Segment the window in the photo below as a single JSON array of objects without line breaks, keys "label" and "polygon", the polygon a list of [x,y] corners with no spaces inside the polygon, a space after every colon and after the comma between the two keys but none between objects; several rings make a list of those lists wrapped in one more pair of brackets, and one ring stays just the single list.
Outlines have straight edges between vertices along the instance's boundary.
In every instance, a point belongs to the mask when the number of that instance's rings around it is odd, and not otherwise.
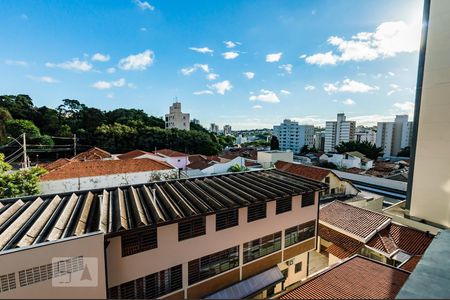
[{"label": "window", "polygon": [[239,266],[239,245],[231,248],[205,256],[201,258],[193,260],[188,263],[188,281],[189,285],[193,284],[208,278],[229,270]]},{"label": "window", "polygon": [[325,177],[325,183],[328,184],[330,183],[330,177],[326,176],[328,177]]},{"label": "window", "polygon": [[295,264],[295,273],[297,273],[301,272],[302,268],[302,262],[298,262],[300,263]]},{"label": "window", "polygon": [[108,289],[108,298],[111,299],[149,299],[156,298],[180,289],[182,288],[182,265],[178,265],[169,269],[154,273],[144,277],[136,279]]},{"label": "window", "polygon": [[222,230],[228,228],[239,225],[238,224],[238,209],[228,210],[230,211],[221,212],[216,214],[216,231]]},{"label": "window", "polygon": [[152,249],[157,248],[157,228],[146,228],[145,230],[141,230],[132,232],[126,231],[121,237],[122,257],[128,256],[134,254]]},{"label": "window", "polygon": [[260,203],[252,205],[248,207],[248,215],[247,222],[250,222],[265,218],[266,216],[266,203],[264,202],[262,203]]},{"label": "window", "polygon": [[245,243],[244,242],[243,255],[244,263],[246,263],[256,259],[277,251],[281,249],[281,232],[276,232],[278,233],[271,234],[255,240]]},{"label": "window", "polygon": [[284,198],[276,200],[276,214],[279,214],[293,210],[292,209],[292,198],[290,197],[286,197],[288,198]]},{"label": "window", "polygon": [[206,232],[205,217],[199,217],[185,221],[179,222],[178,226],[178,230],[179,240],[180,241],[199,236],[204,235]]},{"label": "window", "polygon": [[315,194],[313,191],[312,193],[304,194],[302,196],[301,203],[301,207],[305,207],[307,206],[314,205],[315,199]]},{"label": "window", "polygon": [[287,247],[313,237],[315,236],[315,220],[313,220],[306,223],[289,228],[285,230],[285,247]]}]

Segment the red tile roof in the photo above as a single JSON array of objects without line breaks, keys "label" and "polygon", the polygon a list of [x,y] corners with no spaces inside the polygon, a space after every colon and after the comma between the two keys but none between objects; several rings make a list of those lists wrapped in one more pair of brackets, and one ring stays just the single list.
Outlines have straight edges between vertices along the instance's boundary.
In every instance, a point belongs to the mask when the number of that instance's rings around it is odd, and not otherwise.
[{"label": "red tile roof", "polygon": [[290,173],[311,179],[319,181],[323,181],[325,177],[329,175],[332,171],[328,169],[326,169],[315,167],[298,164],[286,162],[284,161],[278,161],[274,164],[276,168]]},{"label": "red tile roof", "polygon": [[171,157],[183,157],[188,156],[187,154],[173,150],[169,149],[160,149],[162,150],[157,150],[153,152],[156,154],[160,154],[164,156]]},{"label": "red tile roof", "polygon": [[409,227],[393,223],[390,224],[390,225],[376,234],[366,245],[389,254],[393,254],[393,252],[399,249],[411,255],[423,255],[426,250],[433,239],[432,235]]},{"label": "red tile roof", "polygon": [[409,272],[402,270],[359,256],[355,256],[333,267],[332,267],[313,277],[297,288],[281,296],[280,299],[394,299],[409,276]]},{"label": "red tile roof", "polygon": [[55,161],[42,166],[43,167],[48,171],[50,171],[57,168],[61,167],[61,166],[66,164],[70,162],[72,160],[65,158],[61,158]]},{"label": "red tile roof", "polygon": [[102,176],[114,174],[142,172],[173,169],[173,167],[166,163],[146,158],[141,159],[117,160],[103,160],[81,161],[72,161],[41,176],[39,180],[43,181],[58,180],[82,177]]},{"label": "red tile roof", "polygon": [[329,246],[326,251],[335,256],[341,259],[345,258],[350,257],[355,254],[362,248],[364,244],[348,236],[323,225],[319,223],[319,236],[323,239],[329,242],[333,243],[333,245]]},{"label": "red tile roof", "polygon": [[322,207],[321,206],[319,217],[320,221],[340,229],[364,240],[368,238],[378,230],[382,229],[382,225],[390,224],[389,223],[391,219],[385,215],[361,208],[357,207],[338,201],[334,201]]},{"label": "red tile roof", "polygon": [[422,257],[421,255],[416,255],[418,256],[413,256],[403,264],[400,266],[398,267],[400,268],[407,271],[412,272],[415,268],[417,264],[418,264]]},{"label": "red tile roof", "polygon": [[99,160],[107,158],[111,158],[112,156],[110,153],[102,149],[95,147],[92,148],[73,157],[72,160],[84,161],[87,160]]},{"label": "red tile roof", "polygon": [[154,153],[148,152],[141,150],[136,149],[123,154],[118,155],[117,157],[120,159],[131,159],[144,155],[149,154],[153,154]]}]

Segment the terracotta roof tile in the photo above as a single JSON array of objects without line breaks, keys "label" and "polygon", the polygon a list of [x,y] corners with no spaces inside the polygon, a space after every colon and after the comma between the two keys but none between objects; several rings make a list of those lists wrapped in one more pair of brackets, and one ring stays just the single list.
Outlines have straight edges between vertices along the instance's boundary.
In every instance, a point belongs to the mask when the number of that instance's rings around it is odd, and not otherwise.
[{"label": "terracotta roof tile", "polygon": [[329,242],[334,244],[328,247],[326,251],[341,259],[349,257],[355,254],[360,250],[363,245],[364,244],[346,235],[332,229],[324,225],[319,224],[319,236]]},{"label": "terracotta roof tile", "polygon": [[183,157],[188,156],[187,154],[173,150],[169,149],[161,149],[153,152],[154,153],[156,154],[160,154],[164,156],[171,157]]},{"label": "terracotta roof tile", "polygon": [[82,177],[102,176],[114,174],[129,173],[142,172],[174,169],[171,166],[163,162],[158,161],[146,158],[142,159],[116,160],[103,160],[81,161],[72,161],[41,176],[39,180],[43,181],[58,180]]},{"label": "terracotta roof tile", "polygon": [[84,161],[85,160],[99,160],[107,158],[111,158],[112,156],[110,153],[102,149],[95,147],[92,148],[73,157],[72,160]]},{"label": "terracotta roof tile", "polygon": [[425,251],[428,247],[432,240],[433,236],[424,232],[405,226],[393,223],[390,224],[390,225],[376,234],[367,244],[368,246],[390,254],[399,249],[411,255],[423,255]]},{"label": "terracotta roof tile", "polygon": [[330,174],[331,170],[315,167],[298,164],[286,162],[284,161],[277,161],[274,166],[278,169],[304,177],[315,180],[319,181],[323,181],[326,176]]},{"label": "terracotta roof tile", "polygon": [[364,240],[368,238],[378,230],[382,229],[381,226],[389,222],[391,219],[385,215],[361,208],[357,207],[338,201],[334,201],[329,204],[321,207],[319,216],[320,222],[324,222],[328,224],[358,237]]},{"label": "terracotta roof tile", "polygon": [[61,158],[55,161],[42,166],[43,167],[48,171],[50,171],[60,167],[70,162],[72,160],[65,158]]},{"label": "terracotta roof tile", "polygon": [[131,159],[144,155],[148,154],[152,154],[153,156],[153,153],[144,151],[142,150],[136,149],[123,154],[118,155],[117,157],[120,159]]},{"label": "terracotta roof tile", "polygon": [[280,299],[394,299],[409,276],[409,272],[402,270],[359,256],[355,256],[313,277],[297,288],[281,296]]}]

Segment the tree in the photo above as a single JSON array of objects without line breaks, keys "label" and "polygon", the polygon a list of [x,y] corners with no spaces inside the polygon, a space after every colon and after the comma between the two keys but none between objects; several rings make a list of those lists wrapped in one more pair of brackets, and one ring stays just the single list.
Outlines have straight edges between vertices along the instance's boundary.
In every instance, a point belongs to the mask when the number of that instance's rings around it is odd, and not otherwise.
[{"label": "tree", "polygon": [[36,137],[40,136],[40,131],[38,127],[31,121],[27,120],[21,120],[13,119],[15,120],[10,120],[6,122],[6,131],[8,135],[13,137],[16,138],[25,132],[28,136],[32,137]]},{"label": "tree", "polygon": [[398,152],[397,156],[402,157],[410,157],[410,147],[408,146],[403,148]]},{"label": "tree", "polygon": [[373,144],[367,141],[359,142],[353,141],[349,141],[351,142],[343,142],[339,145],[335,147],[336,151],[339,153],[343,153],[348,152],[357,151],[363,154],[367,157],[373,160],[375,160],[380,156],[382,155],[383,149],[382,147],[377,147]]},{"label": "tree", "polygon": [[33,119],[35,113],[35,109],[32,101],[30,97],[27,95],[18,94],[20,95],[4,95],[0,96],[0,106],[8,110],[13,118],[18,119]]},{"label": "tree", "polygon": [[300,155],[304,155],[310,152],[308,145],[304,145],[300,150]]},{"label": "tree", "polygon": [[4,108],[0,107],[0,144],[1,144],[5,141],[7,136],[6,129],[6,122],[12,120],[12,117],[8,110]]},{"label": "tree", "polygon": [[4,162],[4,154],[0,152],[0,199],[5,198],[24,196],[38,194],[40,193],[39,182],[39,176],[43,175],[47,171],[40,167],[33,167],[28,169],[24,169],[17,171],[11,171],[12,167],[8,163]]},{"label": "tree", "polygon": [[271,138],[270,145],[270,149],[273,150],[279,150],[279,142],[277,137],[276,136],[272,136]]},{"label": "tree", "polygon": [[229,166],[228,172],[240,172],[246,171],[250,170],[246,167],[239,164],[235,164],[230,167]]}]

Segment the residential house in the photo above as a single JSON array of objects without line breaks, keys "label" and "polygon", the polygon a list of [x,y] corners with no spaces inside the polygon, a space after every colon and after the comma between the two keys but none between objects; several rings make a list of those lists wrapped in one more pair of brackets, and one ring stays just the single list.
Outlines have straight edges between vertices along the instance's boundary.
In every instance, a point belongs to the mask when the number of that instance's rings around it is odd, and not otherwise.
[{"label": "residential house", "polygon": [[372,169],[374,161],[368,158],[363,154],[357,151],[353,151],[351,152],[346,152],[342,154],[330,153],[323,154],[320,158],[321,161],[326,161],[334,164],[339,167],[344,168],[356,168],[366,170]]},{"label": "residential house", "polygon": [[[159,298],[186,299],[207,297],[238,282],[249,280],[261,273],[266,285],[248,292],[267,297],[306,277],[308,266],[308,251],[315,250],[319,195],[325,184],[276,170],[265,170],[108,188],[0,200],[0,277],[2,282],[0,298]],[[271,275],[283,273],[283,279]],[[69,280],[82,284],[68,285]],[[86,280],[87,273],[92,280]],[[266,273],[271,268],[274,272]]]},{"label": "residential house", "polygon": [[355,255],[338,264],[334,265],[307,279],[303,284],[296,288],[281,295],[279,299],[394,299],[410,276],[409,272],[357,255]]},{"label": "residential house", "polygon": [[293,162],[293,152],[291,151],[270,150],[268,151],[258,151],[257,154],[257,162],[263,166],[265,168],[272,168],[275,164],[278,161]]},{"label": "residential house", "polygon": [[169,149],[163,149],[159,150],[155,150],[153,153],[156,155],[165,159],[165,161],[176,168],[184,170],[189,163],[189,159],[187,154]]}]

